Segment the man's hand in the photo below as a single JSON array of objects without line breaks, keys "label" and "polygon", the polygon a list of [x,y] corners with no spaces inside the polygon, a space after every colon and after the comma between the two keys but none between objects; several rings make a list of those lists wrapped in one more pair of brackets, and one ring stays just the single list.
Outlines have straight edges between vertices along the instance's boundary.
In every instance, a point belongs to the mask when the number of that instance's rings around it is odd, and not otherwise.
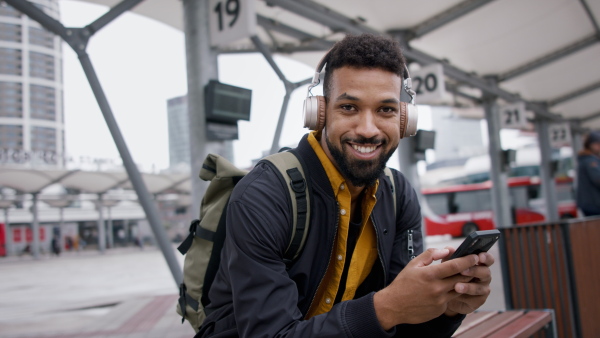
[{"label": "man's hand", "polygon": [[[467,314],[473,312],[485,303],[490,293],[490,283],[492,279],[490,267],[495,261],[493,256],[486,252],[478,254],[479,260],[478,265],[469,268],[460,274],[471,278],[469,282],[460,282],[455,285],[455,291],[460,295],[449,302],[448,307],[445,313],[448,317],[458,314]],[[448,258],[454,253],[455,249],[448,247],[449,252]]]},{"label": "man's hand", "polygon": [[[450,302],[461,296],[468,297],[466,291],[461,294],[456,291],[457,285],[470,285],[473,278],[486,277],[476,267],[479,262],[480,257],[475,254],[434,265],[430,265],[434,261],[449,257],[451,253],[449,249],[429,249],[413,259],[396,277],[390,285],[374,295],[374,305],[377,316],[383,328],[387,330],[398,324],[407,323],[415,324],[425,322],[446,313]],[[474,267],[477,271],[464,274],[468,269]],[[462,305],[458,304],[451,309],[456,312]],[[475,292],[468,288],[467,292]],[[472,304],[464,300],[468,304]]]}]

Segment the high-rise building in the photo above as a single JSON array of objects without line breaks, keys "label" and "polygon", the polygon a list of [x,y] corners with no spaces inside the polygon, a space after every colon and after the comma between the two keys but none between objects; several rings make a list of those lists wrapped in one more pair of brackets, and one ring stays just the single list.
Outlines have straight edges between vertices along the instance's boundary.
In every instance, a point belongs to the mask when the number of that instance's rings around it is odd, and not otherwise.
[{"label": "high-rise building", "polygon": [[[62,78],[62,51],[60,38],[45,29],[37,22],[0,0],[0,164],[18,164],[29,167],[37,167],[42,166],[63,167],[64,141],[63,91]],[[53,18],[59,20],[59,8],[57,0],[29,0],[37,7]]]},{"label": "high-rise building", "polygon": [[181,96],[167,100],[168,126],[169,152],[170,168],[174,170],[189,170],[190,166],[190,154],[189,121],[187,107],[187,96]]}]

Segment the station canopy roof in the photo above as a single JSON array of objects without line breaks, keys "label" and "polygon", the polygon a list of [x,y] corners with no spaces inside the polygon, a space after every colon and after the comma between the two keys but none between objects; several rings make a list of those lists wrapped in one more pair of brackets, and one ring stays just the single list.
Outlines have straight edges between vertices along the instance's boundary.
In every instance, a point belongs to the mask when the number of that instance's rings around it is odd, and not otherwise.
[{"label": "station canopy roof", "polygon": [[[55,184],[59,184],[66,188],[74,189],[83,193],[105,193],[113,189],[123,188],[124,189],[133,189],[131,184],[125,171],[107,171],[59,170],[28,169],[4,167],[0,167],[0,186],[8,187],[24,193],[39,193],[48,186]],[[150,194],[173,193],[189,194],[191,190],[190,174],[156,174],[142,173],[142,178]]]},{"label": "station canopy roof", "polygon": [[[588,129],[600,129],[600,27],[600,1],[582,0],[441,0],[433,1],[379,0],[256,0],[258,38],[275,53],[282,53],[308,64],[313,67],[328,48],[347,33],[357,34],[364,32],[391,34],[401,39],[408,47],[404,51],[409,62],[425,65],[436,62],[444,62],[447,89],[453,92],[453,105],[467,100],[476,103],[487,93],[498,97],[505,102],[526,101],[530,115],[545,116],[552,119],[573,121]],[[183,6],[181,1],[147,0],[133,8],[132,12],[152,18],[183,31]],[[219,48],[224,53],[257,51],[249,38]],[[79,0],[113,7],[119,0]],[[494,76],[498,86],[489,84],[483,76]]]}]

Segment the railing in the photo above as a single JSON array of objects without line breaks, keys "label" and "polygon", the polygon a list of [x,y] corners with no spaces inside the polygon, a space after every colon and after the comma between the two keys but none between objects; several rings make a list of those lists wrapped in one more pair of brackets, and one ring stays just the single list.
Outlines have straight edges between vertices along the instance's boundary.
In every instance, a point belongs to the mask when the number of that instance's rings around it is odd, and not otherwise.
[{"label": "railing", "polygon": [[500,229],[503,234],[500,246],[507,309],[555,309],[557,332],[559,337],[600,337],[600,218],[586,218],[588,219],[566,221],[554,224],[541,224],[522,226],[514,226]]}]

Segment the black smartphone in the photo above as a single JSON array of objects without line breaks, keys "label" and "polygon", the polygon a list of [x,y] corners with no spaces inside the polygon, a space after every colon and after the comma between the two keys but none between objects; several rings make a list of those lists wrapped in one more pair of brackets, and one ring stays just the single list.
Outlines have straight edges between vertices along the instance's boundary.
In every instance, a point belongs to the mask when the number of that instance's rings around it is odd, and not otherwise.
[{"label": "black smartphone", "polygon": [[501,235],[499,230],[486,230],[484,231],[476,231],[472,233],[468,236],[465,239],[450,258],[451,259],[462,257],[471,254],[477,254],[483,252],[487,252],[497,241]]}]

